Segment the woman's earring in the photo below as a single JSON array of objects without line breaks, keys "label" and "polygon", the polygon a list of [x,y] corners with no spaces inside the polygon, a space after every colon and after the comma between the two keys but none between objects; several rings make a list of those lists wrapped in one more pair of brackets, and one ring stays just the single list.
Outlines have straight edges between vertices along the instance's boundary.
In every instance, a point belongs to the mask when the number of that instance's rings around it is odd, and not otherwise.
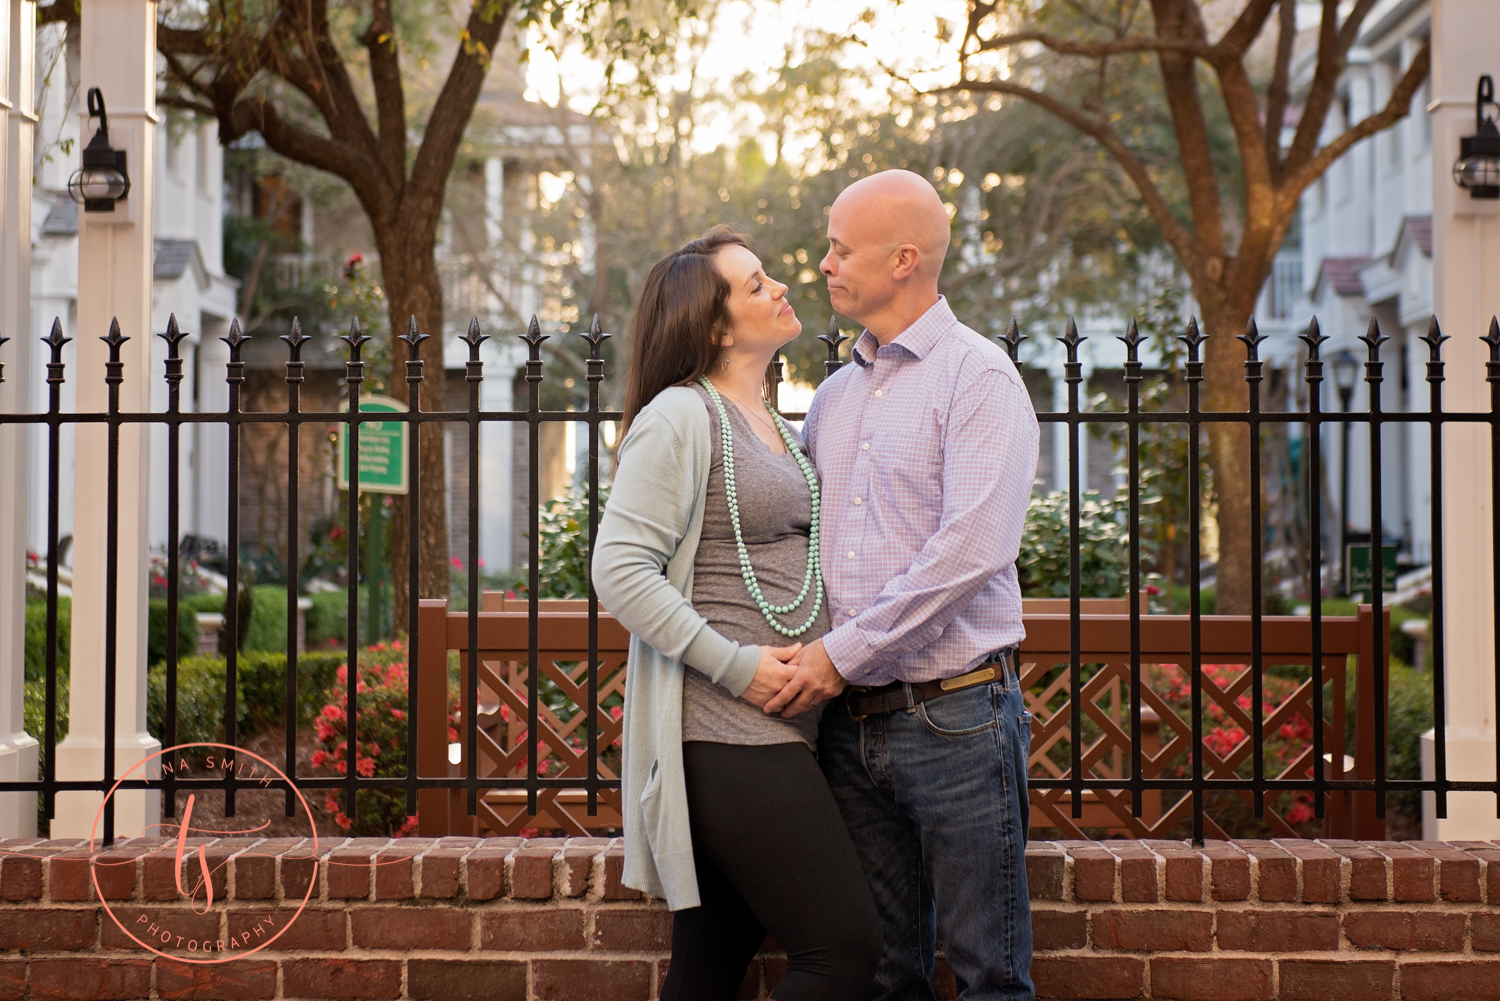
[{"label": "woman's earring", "polygon": [[721,372],[727,372],[729,365],[729,360],[726,354],[721,360],[720,365]]}]

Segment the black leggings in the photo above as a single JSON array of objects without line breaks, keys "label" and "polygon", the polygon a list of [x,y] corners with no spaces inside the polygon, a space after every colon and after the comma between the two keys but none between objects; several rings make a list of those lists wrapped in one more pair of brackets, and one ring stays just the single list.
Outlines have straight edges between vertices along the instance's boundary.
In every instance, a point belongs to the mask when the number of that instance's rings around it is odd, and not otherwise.
[{"label": "black leggings", "polygon": [[731,1001],[738,996],[748,965],[769,932],[787,952],[788,968],[771,995],[779,1001],[861,1001],[867,994],[882,952],[882,929],[864,871],[813,752],[800,741],[759,747],[685,741],[683,752],[700,907],[675,911],[671,962],[661,993],[662,1001]]}]

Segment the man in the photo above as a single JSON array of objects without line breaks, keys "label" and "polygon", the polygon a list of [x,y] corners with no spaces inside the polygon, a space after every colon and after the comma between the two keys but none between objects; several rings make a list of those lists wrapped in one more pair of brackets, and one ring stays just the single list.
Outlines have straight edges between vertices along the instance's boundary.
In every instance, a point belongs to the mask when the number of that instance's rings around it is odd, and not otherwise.
[{"label": "man", "polygon": [[797,674],[766,708],[789,716],[831,699],[821,725],[819,756],[863,863],[884,924],[884,952],[872,996],[881,999],[929,999],[938,927],[962,998],[984,1001],[1031,999],[1031,935],[1024,853],[1028,821],[1026,773],[1031,728],[1016,678],[1015,650],[1023,635],[1016,562],[1038,455],[1038,425],[1020,376],[1002,349],[957,321],[937,285],[949,238],[949,216],[934,188],[916,173],[891,169],[845,188],[828,216],[829,252],[822,262],[834,308],[864,325],[849,363],[821,386],[806,421],[807,440],[822,481],[822,563],[834,628],[799,654]]}]

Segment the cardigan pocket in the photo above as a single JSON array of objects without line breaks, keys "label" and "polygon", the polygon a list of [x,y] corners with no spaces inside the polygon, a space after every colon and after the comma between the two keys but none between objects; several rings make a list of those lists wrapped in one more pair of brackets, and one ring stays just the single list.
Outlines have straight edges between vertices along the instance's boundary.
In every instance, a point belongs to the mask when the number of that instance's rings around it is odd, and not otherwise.
[{"label": "cardigan pocket", "polygon": [[653,760],[647,782],[639,797],[646,836],[653,845],[659,845],[661,841],[663,818],[662,813],[660,760]]}]

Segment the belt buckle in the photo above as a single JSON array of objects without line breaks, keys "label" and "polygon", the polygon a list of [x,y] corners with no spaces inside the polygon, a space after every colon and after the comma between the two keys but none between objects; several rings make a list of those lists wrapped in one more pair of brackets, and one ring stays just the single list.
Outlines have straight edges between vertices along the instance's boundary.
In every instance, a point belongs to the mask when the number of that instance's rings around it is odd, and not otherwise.
[{"label": "belt buckle", "polygon": [[856,714],[853,707],[853,697],[857,695],[868,695],[873,689],[863,686],[849,686],[844,699],[847,712],[853,721],[860,722],[868,718],[870,714]]}]

